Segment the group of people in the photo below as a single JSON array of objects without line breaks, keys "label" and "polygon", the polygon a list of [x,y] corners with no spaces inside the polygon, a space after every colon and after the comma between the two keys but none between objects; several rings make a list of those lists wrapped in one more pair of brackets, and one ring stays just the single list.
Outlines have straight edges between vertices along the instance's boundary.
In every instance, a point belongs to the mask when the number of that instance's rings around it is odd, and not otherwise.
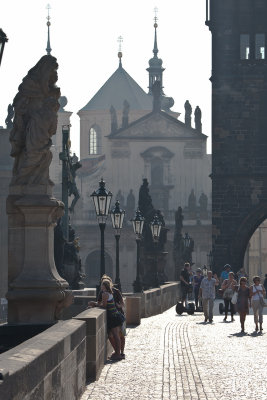
[{"label": "group of people", "polygon": [[94,307],[98,306],[107,310],[107,323],[108,337],[114,351],[110,357],[109,356],[110,360],[117,361],[125,358],[124,350],[125,346],[126,327],[125,320],[124,310],[125,304],[121,293],[119,289],[114,286],[111,278],[107,275],[103,275],[101,279],[101,284],[99,293],[96,302],[92,301],[87,305],[90,307]]},{"label": "group of people", "polygon": [[187,296],[192,290],[194,294],[196,310],[200,310],[199,305],[201,299],[204,315],[204,322],[213,322],[213,315],[214,301],[216,297],[216,288],[221,284],[219,291],[222,295],[224,302],[224,321],[226,321],[230,312],[232,323],[234,320],[234,315],[237,310],[240,316],[241,332],[245,332],[245,322],[246,316],[249,312],[249,306],[253,310],[255,326],[255,331],[263,331],[263,308],[265,305],[264,299],[266,296],[267,275],[263,286],[259,276],[253,277],[253,283],[249,288],[247,277],[243,269],[239,270],[236,277],[228,263],[224,268],[219,280],[217,275],[207,270],[205,277],[199,267],[194,275],[191,271],[190,263],[185,263],[180,277],[181,285],[181,300],[186,307]]}]

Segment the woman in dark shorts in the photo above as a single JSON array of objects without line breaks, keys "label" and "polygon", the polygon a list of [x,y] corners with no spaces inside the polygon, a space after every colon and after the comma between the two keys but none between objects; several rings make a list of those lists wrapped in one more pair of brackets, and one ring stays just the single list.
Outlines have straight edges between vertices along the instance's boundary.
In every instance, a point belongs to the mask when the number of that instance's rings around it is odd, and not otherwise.
[{"label": "woman in dark shorts", "polygon": [[114,346],[115,352],[111,355],[110,359],[114,360],[118,360],[122,359],[120,351],[121,347],[120,336],[121,325],[123,324],[125,318],[117,309],[114,301],[114,297],[113,297],[111,284],[109,280],[103,280],[101,285],[102,297],[102,305],[107,311],[107,327],[111,332],[113,336],[114,340]]},{"label": "woman in dark shorts", "polygon": [[237,292],[238,294],[236,306],[237,312],[239,313],[240,317],[241,328],[241,332],[244,332],[244,325],[246,317],[246,316],[249,312],[249,302],[251,302],[250,295],[250,291],[247,285],[247,278],[245,277],[241,277],[239,282],[239,286],[237,286]]}]

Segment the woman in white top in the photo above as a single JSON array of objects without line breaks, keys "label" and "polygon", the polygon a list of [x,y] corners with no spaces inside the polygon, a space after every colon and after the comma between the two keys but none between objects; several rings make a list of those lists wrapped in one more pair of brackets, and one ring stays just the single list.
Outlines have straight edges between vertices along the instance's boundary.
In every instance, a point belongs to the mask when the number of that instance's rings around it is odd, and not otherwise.
[{"label": "woman in white top", "polygon": [[254,278],[253,276],[253,283],[254,283],[250,288],[251,305],[253,310],[254,316],[255,327],[255,331],[258,331],[258,321],[260,325],[260,331],[264,330],[262,326],[263,322],[263,307],[261,303],[262,299],[264,299],[266,294],[264,287],[260,284],[260,278],[259,276],[255,276]]}]

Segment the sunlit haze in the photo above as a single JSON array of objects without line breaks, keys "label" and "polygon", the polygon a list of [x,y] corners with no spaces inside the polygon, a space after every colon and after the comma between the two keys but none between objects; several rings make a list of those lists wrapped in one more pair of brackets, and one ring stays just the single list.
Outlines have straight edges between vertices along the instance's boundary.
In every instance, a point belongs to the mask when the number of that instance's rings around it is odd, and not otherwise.
[{"label": "sunlit haze", "polygon": [[[75,2],[68,0],[51,0],[51,54],[57,58],[59,65],[58,75],[59,75],[58,85],[61,89],[61,93],[69,99],[65,109],[74,112],[71,121],[72,148],[79,154],[79,119],[76,114],[92,97],[118,67],[118,37],[122,35],[123,67],[142,88],[147,92],[148,80],[148,61],[152,56],[154,33],[154,8],[158,7],[158,56],[162,59],[165,70],[163,80],[165,94],[174,98],[175,104],[172,109],[181,113],[180,120],[184,121],[184,103],[188,98],[193,109],[198,105],[202,111],[203,133],[210,136],[211,126],[211,87],[209,79],[211,68],[210,32],[205,25],[205,0],[137,0],[133,2],[122,0],[94,2],[86,0],[79,0]],[[8,0],[1,5],[0,26],[9,38],[3,56],[0,74],[0,125],[5,126],[8,104],[12,102],[22,79],[27,73],[46,52],[47,34],[46,18],[47,14],[47,1],[41,0]],[[210,142],[208,142],[208,152],[210,152]]]}]

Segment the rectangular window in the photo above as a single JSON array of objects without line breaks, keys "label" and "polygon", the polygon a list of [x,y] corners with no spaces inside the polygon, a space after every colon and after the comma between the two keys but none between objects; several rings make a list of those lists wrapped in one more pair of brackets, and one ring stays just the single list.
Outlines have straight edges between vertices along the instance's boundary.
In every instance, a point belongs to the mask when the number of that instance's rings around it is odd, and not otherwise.
[{"label": "rectangular window", "polygon": [[260,59],[265,59],[265,34],[256,34],[255,39],[255,58],[259,60]]},{"label": "rectangular window", "polygon": [[249,34],[241,34],[240,37],[240,56],[241,60],[248,60],[250,57],[250,38]]}]

